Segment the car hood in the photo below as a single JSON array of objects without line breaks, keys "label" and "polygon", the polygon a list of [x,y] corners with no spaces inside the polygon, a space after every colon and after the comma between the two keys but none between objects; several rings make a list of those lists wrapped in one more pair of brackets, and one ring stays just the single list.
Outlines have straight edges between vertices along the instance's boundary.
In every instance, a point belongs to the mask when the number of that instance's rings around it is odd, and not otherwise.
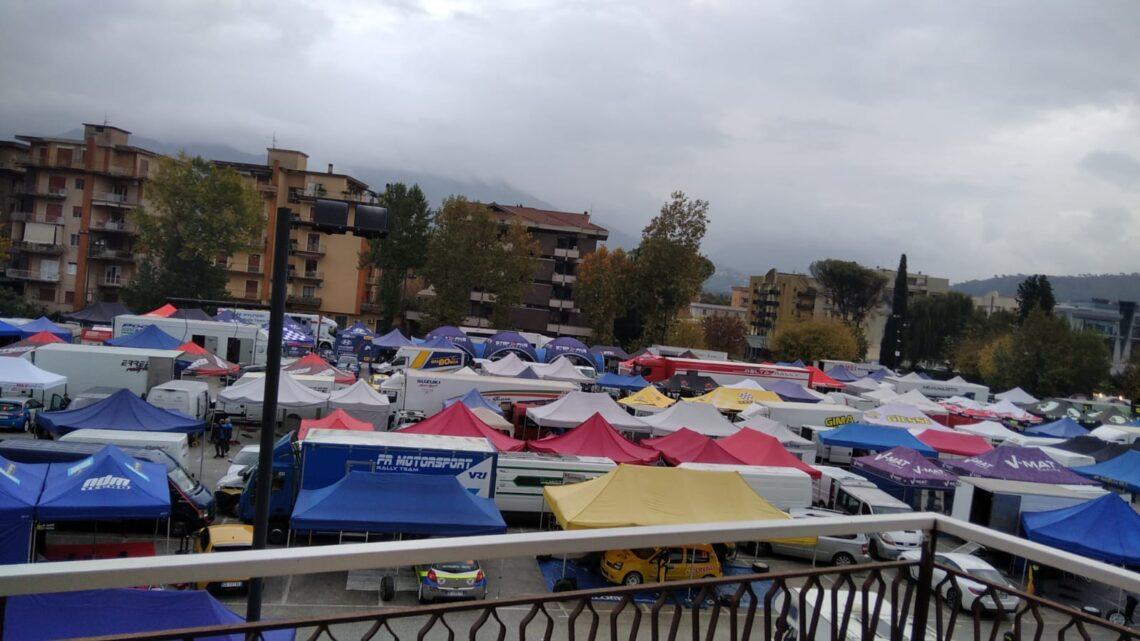
[{"label": "car hood", "polygon": [[[227,474],[220,479],[216,484],[215,489],[218,490],[222,489],[245,488],[246,480],[241,477],[239,473],[234,473],[232,474]],[[239,470],[245,468],[239,468]]]}]

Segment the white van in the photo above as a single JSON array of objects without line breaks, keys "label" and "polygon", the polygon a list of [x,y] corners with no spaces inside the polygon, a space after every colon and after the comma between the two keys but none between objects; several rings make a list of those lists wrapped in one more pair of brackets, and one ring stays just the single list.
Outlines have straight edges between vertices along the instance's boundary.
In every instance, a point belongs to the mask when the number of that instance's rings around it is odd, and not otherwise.
[{"label": "white van", "polygon": [[174,380],[163,384],[153,387],[147,396],[147,402],[157,407],[169,410],[173,410],[201,420],[206,420],[210,411],[209,385],[204,381]]},{"label": "white van", "polygon": [[59,441],[98,444],[109,444],[119,446],[137,448],[150,447],[162,450],[187,470],[191,469],[188,438],[186,434],[178,433],[145,432],[103,429],[79,429],[62,436]]}]

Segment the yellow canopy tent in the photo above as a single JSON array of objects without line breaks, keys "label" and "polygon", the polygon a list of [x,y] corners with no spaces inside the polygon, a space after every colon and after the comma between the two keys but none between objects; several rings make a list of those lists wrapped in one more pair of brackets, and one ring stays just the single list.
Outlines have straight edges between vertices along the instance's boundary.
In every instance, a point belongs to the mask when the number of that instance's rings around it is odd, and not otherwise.
[{"label": "yellow canopy tent", "polygon": [[723,412],[740,412],[754,403],[762,401],[772,401],[779,402],[783,400],[774,392],[745,388],[738,388],[721,386],[701,396],[687,399],[688,402],[698,402],[712,404],[719,410]]},{"label": "yellow canopy tent", "polygon": [[663,409],[670,407],[676,401],[661,393],[656,387],[650,385],[645,387],[633,394],[619,400],[618,403],[636,409],[640,407],[646,408]]},{"label": "yellow canopy tent", "polygon": [[[634,465],[619,465],[616,469],[596,478],[575,484],[543,487],[544,497],[563,530],[760,520],[783,520],[791,518],[757,494],[737,472],[722,472]],[[814,537],[789,541],[811,545],[815,542]]]}]

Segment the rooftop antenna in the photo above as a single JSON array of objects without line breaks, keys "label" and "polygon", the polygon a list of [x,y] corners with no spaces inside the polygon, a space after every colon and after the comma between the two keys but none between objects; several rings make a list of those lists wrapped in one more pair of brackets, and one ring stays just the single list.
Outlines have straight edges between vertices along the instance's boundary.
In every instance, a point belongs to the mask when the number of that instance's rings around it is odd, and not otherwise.
[{"label": "rooftop antenna", "polygon": [[272,135],[272,148],[276,149],[277,147],[277,143],[276,132],[274,131]]},{"label": "rooftop antenna", "polygon": [[109,117],[108,112],[105,111],[104,116],[103,122],[103,126],[108,126],[109,124]]}]

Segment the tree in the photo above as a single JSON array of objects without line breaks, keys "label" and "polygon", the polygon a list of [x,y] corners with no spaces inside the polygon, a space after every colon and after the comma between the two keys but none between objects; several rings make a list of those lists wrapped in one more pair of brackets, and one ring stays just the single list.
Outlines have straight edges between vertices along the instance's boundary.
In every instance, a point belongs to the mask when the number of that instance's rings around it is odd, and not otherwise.
[{"label": "tree", "polygon": [[216,165],[200,157],[189,157],[183,153],[176,158],[162,158],[155,176],[147,184],[148,208],[139,207],[130,214],[138,230],[137,247],[144,255],[135,278],[123,293],[127,303],[137,309],[147,309],[159,306],[169,297],[209,299],[226,299],[227,275],[223,266],[214,264],[216,257],[249,249],[265,228],[264,206],[261,196],[232,169]]},{"label": "tree", "polygon": [[1116,378],[1116,385],[1118,393],[1125,398],[1129,399],[1135,404],[1140,402],[1140,350],[1135,350],[1132,354],[1129,364],[1124,369]]},{"label": "tree", "polygon": [[952,345],[967,329],[974,315],[974,304],[972,298],[959,292],[952,292],[944,294],[936,294],[916,299],[910,307],[908,314],[909,318],[907,330],[907,352],[912,363],[917,364],[926,361],[943,361],[949,359]]},{"label": "tree", "polygon": [[623,314],[628,303],[630,283],[634,265],[628,255],[620,248],[610,252],[606,246],[602,246],[587,256],[578,264],[575,291],[575,301],[580,307],[583,321],[592,331],[591,340],[597,344],[607,345],[615,343],[615,321]]},{"label": "tree", "polygon": [[909,293],[907,278],[906,254],[902,254],[900,260],[894,284],[892,306],[886,322],[881,344],[879,360],[881,364],[890,368],[897,368],[907,356],[908,322],[907,306]]},{"label": "tree", "polygon": [[799,358],[805,362],[811,362],[823,359],[844,360],[852,360],[857,357],[859,348],[858,342],[849,326],[840,322],[821,320],[806,320],[782,328],[773,335],[769,348],[777,359],[784,361],[793,361]]},{"label": "tree", "polygon": [[1023,322],[1035,309],[1051,314],[1055,305],[1055,299],[1051,284],[1045,275],[1032,275],[1019,284],[1017,290],[1018,318]]},{"label": "tree", "polygon": [[949,340],[946,349],[953,369],[969,379],[985,379],[981,369],[986,357],[986,350],[991,348],[995,340],[1010,335],[1016,327],[1016,315],[1011,312],[1001,310],[988,314],[981,310],[975,309],[967,322],[965,330],[957,337]]},{"label": "tree", "polygon": [[691,200],[680,190],[671,194],[671,200],[663,205],[658,215],[643,229],[641,242],[635,251],[636,277],[636,297],[629,302],[637,307],[642,323],[641,341],[644,344],[663,341],[678,311],[697,297],[703,283],[715,270],[710,260],[700,254],[700,246],[708,225],[708,202],[699,199]]},{"label": "tree", "polygon": [[704,335],[704,342],[707,349],[727,352],[730,357],[738,358],[745,352],[745,342],[746,328],[744,323],[738,317],[722,316],[705,316],[701,322]]},{"label": "tree", "polygon": [[530,287],[537,267],[540,248],[537,241],[521,222],[513,221],[507,225],[491,248],[491,272],[486,287],[495,297],[492,306],[491,320],[494,326],[500,328],[508,327],[510,310],[521,304],[526,288]]},{"label": "tree", "polygon": [[810,270],[813,277],[819,284],[837,313],[840,319],[851,331],[858,343],[858,352],[856,356],[861,358],[866,355],[867,344],[862,325],[870,311],[880,302],[887,280],[884,276],[874,270],[862,266],[852,261],[845,261],[834,259],[825,259],[811,263]]},{"label": "tree", "polygon": [[985,381],[992,387],[1003,389],[1019,386],[1041,397],[1060,396],[1094,392],[1108,380],[1109,354],[1102,337],[1095,333],[1074,331],[1066,321],[1042,310],[1034,310],[1024,319],[1019,327],[1006,338],[998,338],[988,347],[992,352],[992,364],[982,361],[981,370]]},{"label": "tree", "polygon": [[732,297],[730,293],[709,291],[703,290],[699,296],[699,302],[707,304],[712,304],[730,306]]},{"label": "tree", "polygon": [[374,266],[380,273],[378,300],[381,310],[381,322],[383,327],[390,328],[404,311],[404,287],[410,271],[422,268],[426,257],[430,217],[428,201],[418,184],[409,188],[403,183],[388,184],[379,198],[380,202],[388,211],[389,232],[384,238],[369,240],[368,248],[361,258],[361,266]]},{"label": "tree", "polygon": [[700,323],[684,320],[679,320],[671,323],[663,342],[668,345],[672,346],[699,349],[703,349],[706,347],[704,333]]}]

